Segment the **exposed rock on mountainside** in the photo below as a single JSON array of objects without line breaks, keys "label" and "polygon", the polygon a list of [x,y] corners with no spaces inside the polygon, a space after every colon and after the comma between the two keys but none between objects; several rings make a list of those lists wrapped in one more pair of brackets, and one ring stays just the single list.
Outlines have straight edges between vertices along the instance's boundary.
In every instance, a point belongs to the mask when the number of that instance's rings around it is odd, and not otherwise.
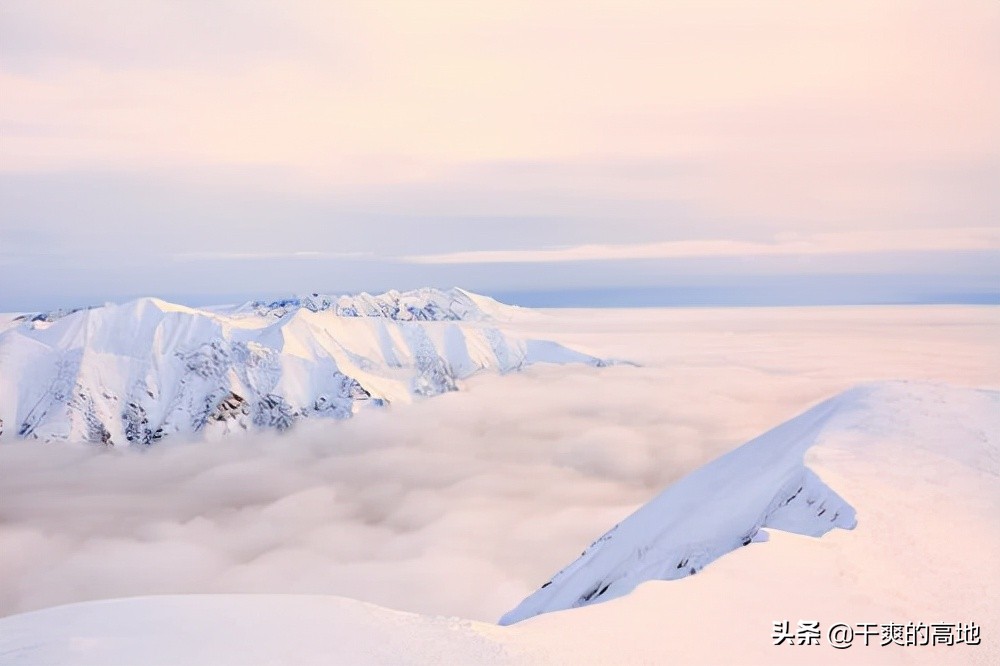
[{"label": "exposed rock on mountainside", "polygon": [[411,292],[336,297],[313,295],[305,298],[237,306],[195,309],[151,298],[69,312],[16,318],[0,336],[0,423],[15,423],[17,436],[48,440],[84,441],[106,445],[151,444],[176,433],[224,433],[252,428],[287,429],[301,418],[347,418],[364,406],[378,406],[458,390],[460,380],[480,371],[509,372],[535,362],[578,362],[601,365],[598,359],[551,342],[516,339],[489,325],[493,318],[510,316],[511,307],[458,289],[443,291],[425,289]]}]

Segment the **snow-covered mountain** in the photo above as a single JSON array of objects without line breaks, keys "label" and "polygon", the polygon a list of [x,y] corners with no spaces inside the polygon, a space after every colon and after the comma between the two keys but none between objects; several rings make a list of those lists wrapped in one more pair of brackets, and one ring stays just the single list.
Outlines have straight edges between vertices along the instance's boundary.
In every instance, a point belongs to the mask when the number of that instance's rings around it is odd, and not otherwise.
[{"label": "snow-covered mountain", "polygon": [[804,454],[814,445],[832,417],[843,418],[858,407],[872,391],[885,392],[885,388],[863,386],[826,401],[687,475],[596,540],[574,561],[500,619],[500,624],[509,625],[542,613],[590,605],[625,595],[646,580],[674,580],[695,574],[712,561],[733,550],[768,538],[763,529],[768,527],[818,538],[835,528],[852,529],[856,526],[855,509],[804,465]]},{"label": "snow-covered mountain", "polygon": [[459,289],[445,291],[424,289],[411,292],[348,296],[310,296],[270,302],[257,301],[238,306],[195,309],[149,297],[122,304],[2,318],[7,323],[0,333],[0,436],[144,446],[171,435],[203,432],[215,434],[257,427],[283,430],[301,418],[347,418],[365,405],[379,406],[457,390],[459,381],[481,370],[504,373],[538,362],[602,364],[601,360],[548,341],[515,338],[490,325],[491,320],[508,318],[515,309]]},{"label": "snow-covered mountain", "polygon": [[402,293],[394,290],[382,294],[328,295],[315,293],[304,296],[273,300],[255,300],[233,308],[216,308],[221,312],[227,312],[232,315],[251,314],[265,317],[280,318],[293,311],[303,308],[313,312],[331,312],[339,316],[354,317],[381,317],[402,321],[480,321],[488,319],[507,319],[520,308],[499,303],[493,299],[457,288],[442,290],[426,288]]}]

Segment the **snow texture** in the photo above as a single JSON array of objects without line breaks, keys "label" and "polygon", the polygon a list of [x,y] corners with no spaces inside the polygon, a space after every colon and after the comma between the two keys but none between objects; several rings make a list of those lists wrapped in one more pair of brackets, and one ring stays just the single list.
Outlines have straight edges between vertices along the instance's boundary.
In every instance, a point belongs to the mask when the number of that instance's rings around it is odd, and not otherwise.
[{"label": "snow texture", "polygon": [[767,539],[762,529],[768,527],[818,538],[835,528],[852,529],[856,526],[855,509],[803,464],[804,453],[813,445],[831,417],[850,409],[869,389],[859,388],[830,399],[687,475],[593,542],[578,558],[500,619],[500,624],[509,625],[546,612],[569,609],[609,600],[629,593],[646,580],[673,580],[695,574],[711,562],[734,549]]},{"label": "snow texture", "polygon": [[109,446],[152,444],[170,436],[200,433],[215,435],[254,428],[286,430],[303,418],[347,418],[366,405],[380,406],[458,390],[460,381],[479,371],[507,373],[537,362],[603,364],[598,359],[551,342],[516,338],[497,330],[490,322],[509,316],[515,309],[459,289],[444,291],[425,289],[409,292],[335,297],[317,295],[271,302],[253,302],[242,306],[195,309],[148,297],[124,304],[12,317],[0,335],[0,437],[16,436],[47,441],[83,441]]}]

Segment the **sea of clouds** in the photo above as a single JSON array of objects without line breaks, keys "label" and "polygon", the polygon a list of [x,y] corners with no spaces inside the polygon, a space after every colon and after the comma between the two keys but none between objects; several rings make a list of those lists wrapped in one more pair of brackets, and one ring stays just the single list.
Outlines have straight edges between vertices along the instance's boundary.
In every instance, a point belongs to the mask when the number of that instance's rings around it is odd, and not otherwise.
[{"label": "sea of clouds", "polygon": [[640,366],[535,366],[515,375],[474,377],[457,393],[362,414],[346,422],[303,423],[289,433],[250,435],[209,442],[166,441],[147,450],[107,450],[81,445],[6,440],[0,447],[0,615],[89,599],[163,593],[260,592],[337,594],[403,610],[495,620],[621,518],[683,474],[830,395],[862,381],[903,378],[995,387],[1000,373],[1000,313],[997,308],[887,308],[577,311],[527,316],[508,325],[524,333],[553,338],[602,356],[637,361]]}]

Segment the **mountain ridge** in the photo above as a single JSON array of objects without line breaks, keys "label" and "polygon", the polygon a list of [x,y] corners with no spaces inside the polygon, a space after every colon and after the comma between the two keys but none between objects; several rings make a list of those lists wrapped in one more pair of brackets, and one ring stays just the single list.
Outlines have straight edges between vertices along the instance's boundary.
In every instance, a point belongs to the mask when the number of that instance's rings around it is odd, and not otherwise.
[{"label": "mountain ridge", "polygon": [[128,443],[148,445],[174,434],[222,433],[255,428],[288,429],[297,419],[314,417],[347,418],[366,406],[381,406],[457,390],[460,381],[479,371],[506,373],[536,362],[579,362],[602,366],[603,361],[553,342],[516,338],[491,325],[496,319],[512,316],[513,308],[457,288],[445,291],[432,289],[332,297],[315,294],[304,298],[208,308],[193,308],[150,297],[52,315],[24,316],[12,319],[0,335],[0,436],[15,436],[117,445]]},{"label": "mountain ridge", "polygon": [[[579,556],[498,620],[501,625],[515,624],[544,613],[588,606],[625,596],[646,580],[678,580],[698,573],[706,566],[735,549],[768,540],[767,528],[818,538],[835,529],[854,530],[858,525],[855,507],[813,472],[810,464],[819,453],[849,458],[870,456],[874,450],[905,440],[914,452],[957,463],[975,472],[1000,476],[1000,455],[995,434],[1000,431],[1000,391],[960,388],[940,384],[897,380],[864,383],[825,400],[679,479],[596,539]],[[983,416],[967,425],[961,419],[970,414]],[[953,414],[942,408],[953,401]]]}]

